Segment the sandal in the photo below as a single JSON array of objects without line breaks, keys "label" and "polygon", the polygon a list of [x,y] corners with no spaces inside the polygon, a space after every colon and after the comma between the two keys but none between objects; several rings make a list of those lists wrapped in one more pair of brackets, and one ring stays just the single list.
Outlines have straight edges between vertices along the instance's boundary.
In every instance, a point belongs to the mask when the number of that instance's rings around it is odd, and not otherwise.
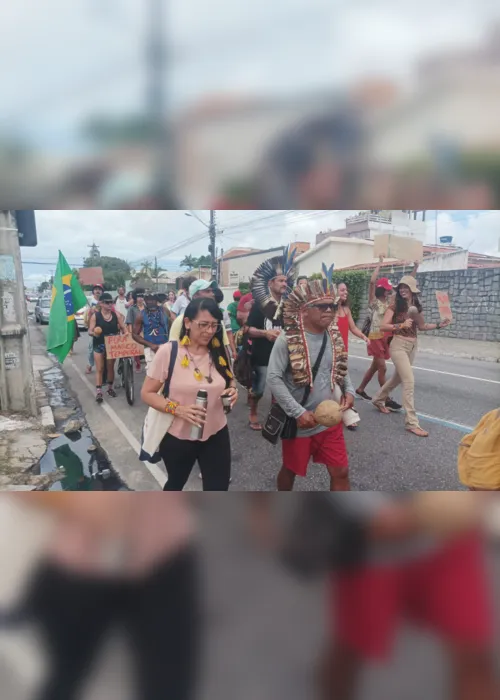
[{"label": "sandal", "polygon": [[90,374],[92,371],[92,367],[89,365],[87,365],[85,372],[86,374]]},{"label": "sandal", "polygon": [[381,405],[373,404],[378,411],[384,414],[390,414],[391,412],[385,405]]},{"label": "sandal", "polygon": [[249,425],[250,429],[257,432],[257,431],[261,432],[262,430],[262,426],[259,422],[255,422],[249,421]]},{"label": "sandal", "polygon": [[112,386],[107,389],[107,393],[109,397],[115,398],[117,395]]},{"label": "sandal", "polygon": [[411,428],[406,428],[407,431],[419,437],[428,437],[429,433],[421,428],[419,427],[409,427]]},{"label": "sandal", "polygon": [[103,402],[103,395],[101,390],[97,390],[96,395],[96,401],[99,405],[100,404]]}]

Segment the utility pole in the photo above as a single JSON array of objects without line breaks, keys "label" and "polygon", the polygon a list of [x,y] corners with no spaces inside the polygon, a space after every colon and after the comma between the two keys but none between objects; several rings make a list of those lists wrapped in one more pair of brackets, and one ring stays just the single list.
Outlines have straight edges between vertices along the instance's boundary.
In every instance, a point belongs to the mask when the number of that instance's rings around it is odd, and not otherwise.
[{"label": "utility pole", "polygon": [[156,291],[157,293],[159,288],[158,281],[158,267],[157,258],[155,255],[155,273],[156,287]]},{"label": "utility pole", "polygon": [[10,211],[0,209],[0,410],[36,415],[36,396],[34,388],[34,380],[28,331],[28,318],[26,305],[18,231]]},{"label": "utility pole", "polygon": [[171,133],[171,127],[167,113],[166,76],[166,70],[168,58],[165,37],[165,25],[166,19],[165,0],[148,0],[149,8],[149,24],[146,45],[147,97],[147,111],[153,136],[152,141],[153,176],[154,196],[160,202],[166,201],[167,195],[171,197],[172,185],[172,161],[173,153]]},{"label": "utility pole", "polygon": [[209,231],[210,239],[209,252],[211,256],[211,279],[217,281],[217,272],[216,249],[216,214],[215,210],[210,210],[210,222]]},{"label": "utility pole", "polygon": [[218,283],[220,287],[222,275],[222,268],[224,253],[224,249],[221,249],[220,256],[218,259]]}]

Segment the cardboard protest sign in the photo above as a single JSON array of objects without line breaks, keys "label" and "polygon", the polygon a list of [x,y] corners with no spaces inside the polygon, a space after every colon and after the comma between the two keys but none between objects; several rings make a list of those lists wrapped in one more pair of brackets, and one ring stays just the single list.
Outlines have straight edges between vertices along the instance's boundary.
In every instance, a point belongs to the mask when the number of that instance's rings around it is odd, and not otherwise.
[{"label": "cardboard protest sign", "polygon": [[444,291],[436,291],[436,295],[440,317],[442,321],[448,319],[453,320],[453,317],[449,297],[448,293]]},{"label": "cardboard protest sign", "polygon": [[378,258],[382,255],[386,258],[391,258],[404,261],[419,261],[423,260],[423,243],[415,238],[397,235],[388,233],[375,236],[374,241],[374,258]]},{"label": "cardboard protest sign", "polygon": [[145,348],[139,344],[135,342],[130,334],[125,335],[109,336],[105,337],[106,354],[108,359],[117,359],[127,357],[135,357],[143,355]]}]

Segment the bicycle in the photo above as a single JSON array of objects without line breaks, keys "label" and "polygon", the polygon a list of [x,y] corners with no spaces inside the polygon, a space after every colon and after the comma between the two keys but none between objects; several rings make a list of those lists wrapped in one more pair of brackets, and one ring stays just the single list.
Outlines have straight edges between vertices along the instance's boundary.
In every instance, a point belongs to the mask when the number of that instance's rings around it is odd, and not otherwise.
[{"label": "bicycle", "polygon": [[118,366],[117,373],[121,379],[121,384],[124,388],[127,401],[130,406],[134,405],[135,396],[134,379],[133,362],[133,358],[129,357],[124,358],[120,358]]}]

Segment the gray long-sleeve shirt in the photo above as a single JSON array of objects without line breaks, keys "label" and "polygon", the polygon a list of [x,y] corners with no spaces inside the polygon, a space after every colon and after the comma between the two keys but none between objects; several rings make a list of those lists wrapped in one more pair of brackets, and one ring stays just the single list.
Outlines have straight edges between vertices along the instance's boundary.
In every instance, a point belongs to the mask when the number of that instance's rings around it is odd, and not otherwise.
[{"label": "gray long-sleeve shirt", "polygon": [[[305,387],[298,387],[294,383],[290,365],[289,351],[286,337],[283,332],[274,344],[269,363],[267,375],[267,382],[274,397],[286,414],[296,419],[307,411],[313,411],[322,401],[334,399],[331,384],[331,377],[333,357],[332,341],[328,335],[325,351],[311,392],[304,407],[300,405],[304,395]],[[318,357],[323,340],[323,334],[314,334],[306,332],[305,336],[309,351],[312,368]],[[316,426],[315,428],[304,430],[299,430],[299,437],[308,437],[326,430],[325,426]],[[355,396],[355,391],[348,373],[344,381],[345,392]]]}]

